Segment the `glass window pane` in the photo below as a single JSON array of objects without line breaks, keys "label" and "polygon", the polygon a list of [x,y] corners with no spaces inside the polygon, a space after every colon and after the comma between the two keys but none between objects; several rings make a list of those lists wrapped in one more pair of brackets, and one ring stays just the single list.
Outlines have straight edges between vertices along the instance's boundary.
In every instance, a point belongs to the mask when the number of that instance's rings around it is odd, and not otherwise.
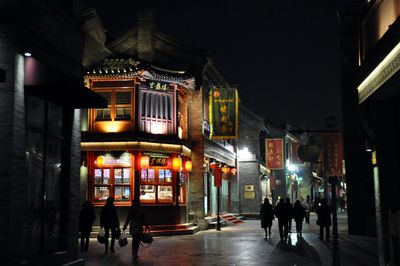
[{"label": "glass window pane", "polygon": [[155,202],[155,186],[151,185],[141,185],[140,188],[140,201],[143,202]]},{"label": "glass window pane", "polygon": [[130,187],[126,186],[115,186],[114,191],[115,202],[116,201],[129,201],[130,199]]},{"label": "glass window pane", "polygon": [[47,144],[47,150],[45,184],[45,200],[44,227],[45,231],[44,238],[44,246],[46,250],[53,250],[59,248],[60,232],[61,190],[61,165],[62,141],[58,138],[48,137]]},{"label": "glass window pane", "polygon": [[159,170],[159,182],[163,183],[164,181],[165,183],[165,170]]},{"label": "glass window pane", "polygon": [[130,184],[130,169],[128,168],[117,168],[115,169],[114,170],[114,178],[115,184]]},{"label": "glass window pane", "polygon": [[153,169],[148,169],[148,182],[154,182],[155,180],[155,170]]},{"label": "glass window pane", "polygon": [[43,129],[44,129],[45,119],[45,104],[44,100],[31,96],[28,95],[27,100],[26,114],[27,116],[27,124],[36,128]]},{"label": "glass window pane", "polygon": [[171,96],[167,96],[167,117],[170,121],[171,120],[172,108],[172,98]]},{"label": "glass window pane", "polygon": [[104,109],[96,109],[96,120],[110,120],[111,118],[111,110],[108,108]]},{"label": "glass window pane", "polygon": [[141,101],[142,107],[141,105],[142,112],[142,116],[145,117],[146,115],[146,94],[145,92],[141,92]]},{"label": "glass window pane", "polygon": [[146,96],[147,96],[146,99],[146,104],[147,108],[146,117],[151,117],[151,94],[147,93]]},{"label": "glass window pane", "polygon": [[103,174],[102,169],[94,169],[94,184],[103,184]]},{"label": "glass window pane", "polygon": [[161,95],[157,95],[156,100],[157,98],[157,117],[160,118],[161,118]]},{"label": "glass window pane", "polygon": [[129,120],[131,117],[130,110],[132,109],[125,107],[117,107],[116,110],[116,118],[118,119],[122,119]]},{"label": "glass window pane", "polygon": [[156,96],[155,94],[151,94],[151,104],[152,108],[151,111],[152,111],[151,115],[154,119],[156,116]]},{"label": "glass window pane", "polygon": [[147,169],[142,169],[141,172],[141,182],[147,182]]},{"label": "glass window pane", "polygon": [[43,211],[42,206],[43,199],[42,188],[44,172],[44,154],[43,150],[44,144],[44,135],[28,130],[27,132],[26,155],[28,179],[27,180],[27,189],[25,211],[27,215],[27,222],[30,226],[26,232],[26,241],[27,247],[31,254],[37,254],[39,251],[41,234],[42,236],[41,225],[42,219],[41,215]]},{"label": "glass window pane", "polygon": [[116,104],[130,104],[131,102],[131,93],[129,92],[116,92]]},{"label": "glass window pane", "polygon": [[158,186],[158,202],[168,203],[172,203],[173,201],[173,193],[172,186]]},{"label": "glass window pane", "polygon": [[94,187],[94,201],[106,201],[110,194],[110,188],[107,186],[100,186],[98,187]]},{"label": "glass window pane", "polygon": [[63,117],[62,112],[62,107],[58,105],[50,103],[49,102],[48,109],[48,122],[49,120],[48,126],[48,130],[49,134],[60,137],[62,136]]},{"label": "glass window pane", "polygon": [[165,170],[165,182],[172,182],[172,172],[169,170]]}]

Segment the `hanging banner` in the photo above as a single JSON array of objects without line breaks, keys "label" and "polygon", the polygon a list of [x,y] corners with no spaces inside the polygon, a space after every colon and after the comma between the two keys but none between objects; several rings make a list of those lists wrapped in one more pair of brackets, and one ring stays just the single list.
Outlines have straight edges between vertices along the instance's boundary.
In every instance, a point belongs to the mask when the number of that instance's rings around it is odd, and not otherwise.
[{"label": "hanging banner", "polygon": [[284,167],[284,143],[283,139],[267,139],[266,142],[266,152],[267,162],[266,167],[271,170],[276,169],[283,169]]},{"label": "hanging banner", "polygon": [[222,173],[221,169],[217,168],[216,168],[213,173],[214,179],[214,186],[217,187],[221,187],[222,185]]},{"label": "hanging banner", "polygon": [[324,172],[324,176],[328,177],[330,176],[334,176],[338,177],[343,175],[342,171],[343,167],[343,162],[342,139],[340,133],[330,133],[328,134],[323,134],[323,158]]},{"label": "hanging banner", "polygon": [[238,124],[239,112],[238,93],[237,89],[225,89],[215,88],[210,90],[209,99],[209,111],[210,133],[210,139],[233,139],[238,137]]},{"label": "hanging banner", "polygon": [[295,143],[291,143],[291,156],[290,160],[291,164],[303,164],[303,162],[299,157],[298,152],[300,144],[299,142]]}]

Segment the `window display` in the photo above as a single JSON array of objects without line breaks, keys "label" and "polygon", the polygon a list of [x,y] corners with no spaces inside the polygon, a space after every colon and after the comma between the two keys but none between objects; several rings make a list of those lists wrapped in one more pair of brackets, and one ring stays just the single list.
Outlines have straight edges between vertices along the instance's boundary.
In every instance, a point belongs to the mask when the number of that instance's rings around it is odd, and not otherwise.
[{"label": "window display", "polygon": [[128,186],[115,186],[114,191],[114,197],[115,201],[129,201],[130,199],[130,187]]},{"label": "window display", "polygon": [[115,168],[114,171],[114,180],[115,184],[130,184],[130,168]]},{"label": "window display", "polygon": [[158,186],[158,202],[168,203],[172,203],[173,201],[173,191],[172,186]]},{"label": "window display", "polygon": [[155,202],[155,186],[151,185],[141,185],[140,188],[140,201],[143,202]]},{"label": "window display", "polygon": [[106,200],[110,195],[110,188],[107,186],[99,186],[94,188],[94,200],[97,201],[106,201]]}]

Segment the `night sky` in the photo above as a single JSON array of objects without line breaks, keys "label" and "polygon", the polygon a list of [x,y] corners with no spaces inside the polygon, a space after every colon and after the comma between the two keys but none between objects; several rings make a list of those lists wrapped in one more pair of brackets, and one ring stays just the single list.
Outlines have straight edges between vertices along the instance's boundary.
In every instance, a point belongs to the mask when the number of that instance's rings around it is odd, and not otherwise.
[{"label": "night sky", "polygon": [[[227,82],[238,85],[241,102],[252,111],[277,125],[287,123],[298,126],[316,129],[326,128],[325,119],[329,116],[337,116],[340,124],[341,116],[341,105],[340,56],[336,13],[334,5],[321,0],[262,1],[250,0],[246,1],[194,0],[173,0],[163,1],[159,0],[152,3],[158,30],[180,41],[197,48],[209,50],[214,63]],[[137,0],[115,0],[113,1],[94,1],[98,13],[111,36],[118,37],[136,25]]]}]

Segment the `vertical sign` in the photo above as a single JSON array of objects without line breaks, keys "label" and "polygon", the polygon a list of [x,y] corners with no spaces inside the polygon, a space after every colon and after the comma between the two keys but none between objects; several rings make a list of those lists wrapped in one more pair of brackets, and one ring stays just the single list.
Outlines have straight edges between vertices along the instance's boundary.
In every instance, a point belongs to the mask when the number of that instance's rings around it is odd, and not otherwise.
[{"label": "vertical sign", "polygon": [[340,133],[331,133],[327,134],[323,134],[323,148],[324,176],[342,176],[342,139]]},{"label": "vertical sign", "polygon": [[221,187],[222,185],[222,173],[221,169],[217,168],[216,168],[213,173],[214,179],[214,186],[217,187]]},{"label": "vertical sign", "polygon": [[227,89],[214,88],[210,90],[209,99],[209,110],[210,132],[210,139],[232,139],[237,138],[238,134],[238,112],[239,108],[238,97],[238,93],[237,89]]},{"label": "vertical sign", "polygon": [[266,167],[269,169],[283,169],[284,167],[284,143],[283,139],[267,139],[266,142],[266,151],[267,163]]}]

